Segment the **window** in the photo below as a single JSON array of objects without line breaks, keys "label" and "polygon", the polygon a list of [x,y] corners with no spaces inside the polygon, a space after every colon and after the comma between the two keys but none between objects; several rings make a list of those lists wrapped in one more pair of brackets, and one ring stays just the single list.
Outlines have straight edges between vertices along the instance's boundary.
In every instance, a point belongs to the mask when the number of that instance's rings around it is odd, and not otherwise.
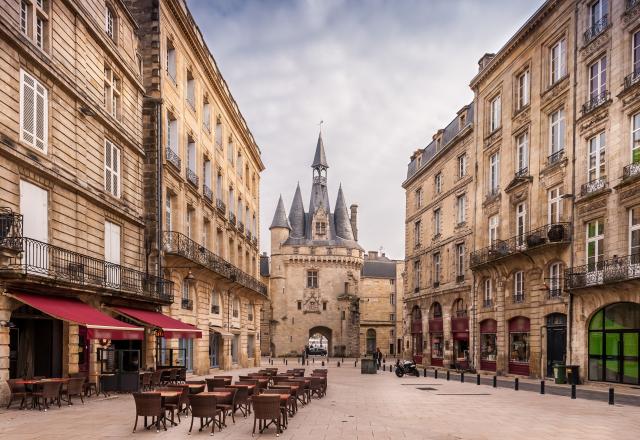
[{"label": "window", "polygon": [[187,371],[191,372],[193,369],[194,342],[195,340],[184,338],[179,338],[179,347],[181,355],[184,353],[184,365]]},{"label": "window", "polygon": [[222,128],[222,123],[220,117],[218,117],[216,121],[215,134],[215,143],[217,148],[221,149],[223,148],[222,141],[223,137]]},{"label": "window", "polygon": [[232,309],[232,317],[235,318],[239,318],[240,302],[240,300],[236,297],[233,298]]},{"label": "window", "polygon": [[562,195],[563,195],[561,185],[548,190],[548,224],[556,223],[560,222],[562,217]]},{"label": "window", "polygon": [[212,290],[211,297],[211,313],[214,314],[220,314],[220,295],[219,293]]},{"label": "window", "polygon": [[105,30],[108,36],[114,41],[116,41],[117,25],[116,15],[114,11],[113,11],[111,7],[107,6],[106,8],[105,25]]},{"label": "window", "polygon": [[389,297],[390,303],[390,305],[396,305],[396,297],[395,293],[391,293]]},{"label": "window", "polygon": [[603,259],[604,255],[604,224],[603,220],[595,220],[588,223],[586,227],[587,242],[586,245],[587,249],[586,256],[588,268],[588,271],[593,271],[599,269],[600,263]]},{"label": "window", "polygon": [[196,146],[194,141],[192,138],[188,138],[187,149],[187,162],[188,172],[195,174],[196,166]]},{"label": "window", "polygon": [[438,287],[440,283],[441,277],[441,256],[439,252],[433,254],[433,281],[434,287]]},{"label": "window", "polygon": [[229,212],[230,214],[234,214],[235,212],[235,203],[234,190],[231,186],[229,189]]},{"label": "window", "polygon": [[416,292],[419,290],[421,282],[421,262],[422,261],[418,260],[414,262],[413,266],[414,274],[413,272],[414,289]]},{"label": "window", "polygon": [[194,215],[194,211],[191,207],[187,207],[186,212],[186,217],[185,221],[186,233],[187,237],[191,239],[193,238],[193,223],[192,225]]},{"label": "window", "polygon": [[107,140],[105,141],[104,160],[104,186],[106,191],[115,197],[120,197],[120,193],[121,157],[119,148],[115,146],[111,141]]},{"label": "window", "polygon": [[530,74],[528,69],[518,76],[517,81],[517,95],[516,99],[517,105],[517,110],[521,110],[529,104],[530,82]]},{"label": "window", "polygon": [[517,236],[516,241],[518,247],[524,247],[525,243],[526,221],[526,203],[519,203],[516,207],[516,226]]},{"label": "window", "polygon": [[172,198],[171,194],[167,191],[165,205],[166,228],[168,232],[172,232]]},{"label": "window", "polygon": [[631,147],[631,163],[636,164],[640,163],[640,112],[632,116],[632,124]]},{"label": "window", "polygon": [[606,142],[605,133],[603,131],[589,140],[588,172],[587,181],[589,182],[606,177],[605,168],[605,147]]},{"label": "window", "polygon": [[549,266],[549,279],[547,283],[550,297],[555,297],[561,295],[562,283],[562,263],[557,262],[553,263]]},{"label": "window", "polygon": [[629,253],[632,257],[631,263],[635,265],[639,264],[640,262],[640,207],[636,207],[629,210]]},{"label": "window", "polygon": [[187,71],[186,94],[186,100],[190,108],[195,112],[195,97],[196,87],[195,83],[196,83],[195,79],[191,71]]},{"label": "window", "polygon": [[315,225],[315,229],[316,235],[318,235],[322,236],[326,235],[326,222],[320,221],[316,221]]},{"label": "window", "polygon": [[255,352],[255,336],[253,335],[247,335],[247,357],[250,358],[254,358]]},{"label": "window", "polygon": [[565,76],[567,72],[566,59],[566,52],[567,48],[566,43],[566,39],[563,38],[553,45],[550,50],[550,84],[554,84]]},{"label": "window", "polygon": [[212,179],[211,175],[212,169],[211,162],[207,157],[203,158],[203,170],[204,186],[209,190],[211,190],[212,186]]},{"label": "window", "polygon": [[434,236],[437,236],[441,234],[441,211],[439,208],[434,210]]},{"label": "window", "polygon": [[589,66],[589,96],[591,100],[597,100],[604,96],[606,92],[606,64],[607,66],[606,56],[604,56]]},{"label": "window", "polygon": [[217,200],[223,201],[223,179],[222,175],[219,171],[217,174],[216,181],[216,194]]},{"label": "window", "polygon": [[104,108],[113,118],[119,119],[120,115],[121,99],[121,80],[113,73],[112,69],[105,67],[104,70]]},{"label": "window", "polygon": [[637,80],[637,77],[640,73],[640,31],[633,33],[632,40],[632,60],[633,72],[632,70],[634,80]]},{"label": "window", "polygon": [[528,175],[528,151],[529,137],[528,132],[525,132],[516,137],[517,159],[517,165],[516,174],[519,176],[523,176]]},{"label": "window", "polygon": [[422,207],[422,190],[423,189],[419,188],[415,190],[415,207],[418,209]]},{"label": "window", "polygon": [[589,9],[590,25],[591,27],[595,27],[601,24],[601,20],[606,20],[608,16],[608,4],[607,0],[597,0],[591,4]]},{"label": "window", "polygon": [[227,158],[229,163],[233,165],[234,161],[234,148],[233,141],[230,137],[229,139],[227,149]]},{"label": "window", "polygon": [[[115,264],[120,264],[120,250],[121,230],[121,226],[105,220],[105,234],[104,238],[105,242],[105,261]],[[105,270],[109,270],[108,266]]]},{"label": "window", "polygon": [[550,154],[554,155],[559,152],[564,150],[565,146],[565,119],[564,110],[560,109],[550,115]]},{"label": "window", "polygon": [[494,245],[498,239],[499,215],[495,215],[489,218],[489,241],[490,245]]},{"label": "window", "polygon": [[33,1],[24,0],[20,2],[19,19],[19,24],[20,32],[36,45],[39,49],[44,50],[47,48],[49,37],[49,1],[42,0]]},{"label": "window", "polygon": [[20,140],[28,145],[37,149],[44,153],[47,153],[48,135],[48,94],[46,88],[32,76],[23,70],[21,70],[20,101]]},{"label": "window", "polygon": [[464,277],[465,267],[465,243],[456,244],[455,250],[456,266],[456,277]]},{"label": "window", "polygon": [[209,248],[209,236],[210,222],[206,217],[203,221],[202,228],[202,243],[203,247],[208,248]]},{"label": "window", "polygon": [[465,176],[466,174],[467,161],[467,157],[466,154],[464,154],[458,157],[458,177],[461,178]]},{"label": "window", "polygon": [[240,342],[240,335],[238,334],[234,334],[231,343],[231,353],[232,363],[238,363],[238,350]]},{"label": "window", "polygon": [[414,223],[414,244],[416,247],[421,245],[421,221],[419,220]]},{"label": "window", "polygon": [[167,148],[173,152],[178,156],[178,124],[177,119],[170,114],[168,114],[167,127]]},{"label": "window", "polygon": [[307,288],[318,288],[318,271],[316,270],[311,270],[307,271]]},{"label": "window", "polygon": [[389,319],[391,322],[395,322],[396,318],[396,317],[395,313],[390,313],[389,315]]},{"label": "window", "polygon": [[489,131],[492,132],[500,128],[501,124],[501,96],[499,95],[491,100],[490,105]]},{"label": "window", "polygon": [[176,50],[174,47],[172,42],[169,39],[167,42],[167,73],[171,80],[177,85],[177,67]]},{"label": "window", "polygon": [[29,33],[29,21],[30,23],[29,14],[29,10],[30,6],[25,0],[21,1],[20,18],[20,30],[24,35],[28,37]]},{"label": "window", "polygon": [[253,303],[249,303],[248,305],[247,303],[247,320],[249,321],[253,321],[254,313],[254,305]]},{"label": "window", "polygon": [[519,271],[514,274],[514,289],[513,298],[514,302],[522,302],[524,299],[524,271]]},{"label": "window", "polygon": [[203,123],[203,127],[206,131],[210,132],[211,130],[211,120],[210,105],[206,100],[203,104],[203,117],[202,115]]},{"label": "window", "polygon": [[243,156],[238,152],[236,163],[236,172],[239,178],[242,178],[243,176]]},{"label": "window", "polygon": [[440,172],[435,175],[434,180],[435,192],[436,194],[440,194],[442,191],[442,172],[441,174]]},{"label": "window", "polygon": [[461,195],[456,198],[457,224],[461,224],[465,222],[466,216],[466,197],[463,193],[463,195]]},{"label": "window", "polygon": [[489,195],[497,195],[499,191],[499,180],[500,176],[499,169],[499,152],[495,152],[490,156],[489,161]]},{"label": "window", "polygon": [[486,306],[488,306],[492,304],[492,279],[488,278],[484,280],[483,298],[485,307]]},{"label": "window", "polygon": [[297,303],[297,310],[302,310],[302,301],[298,300]]},{"label": "window", "polygon": [[323,301],[322,304],[322,310],[325,311],[327,310],[327,301]]}]

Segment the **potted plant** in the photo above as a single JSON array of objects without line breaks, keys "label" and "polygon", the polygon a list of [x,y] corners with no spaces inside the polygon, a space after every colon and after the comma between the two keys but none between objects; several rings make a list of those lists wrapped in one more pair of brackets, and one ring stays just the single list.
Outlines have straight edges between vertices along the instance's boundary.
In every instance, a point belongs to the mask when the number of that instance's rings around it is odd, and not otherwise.
[{"label": "potted plant", "polygon": [[550,242],[559,242],[563,240],[564,238],[564,229],[562,225],[560,224],[555,224],[550,227],[548,232],[547,235]]},{"label": "potted plant", "polygon": [[544,244],[546,240],[545,239],[544,237],[537,233],[536,233],[529,235],[527,238],[527,246],[531,248],[531,247],[535,247]]}]

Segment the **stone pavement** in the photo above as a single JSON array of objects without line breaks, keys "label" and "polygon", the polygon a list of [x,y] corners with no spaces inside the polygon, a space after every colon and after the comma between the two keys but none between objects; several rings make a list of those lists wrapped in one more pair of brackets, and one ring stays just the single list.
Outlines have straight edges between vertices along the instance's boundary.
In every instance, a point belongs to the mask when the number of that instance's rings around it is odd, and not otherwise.
[{"label": "stone pavement", "polygon": [[[328,395],[322,399],[315,399],[308,407],[302,407],[280,439],[443,439],[600,439],[604,438],[637,439],[640,431],[640,409],[635,406],[619,405],[611,406],[602,402],[526,392],[517,392],[511,389],[436,379],[432,377],[407,377],[400,379],[390,372],[380,372],[376,375],[361,375],[351,362],[337,369],[333,361],[330,367]],[[109,398],[92,398],[85,404],[42,412],[27,410],[0,410],[0,439],[144,438],[148,439],[187,438],[188,422],[161,432],[140,430],[132,435],[134,404],[131,395],[116,395]],[[253,419],[239,417],[236,424],[214,434],[217,439],[250,439]],[[269,430],[260,438],[275,438],[275,430]],[[190,438],[209,438],[208,434],[196,432]],[[235,376],[249,370],[234,370]],[[318,363],[309,367],[320,367]]]}]

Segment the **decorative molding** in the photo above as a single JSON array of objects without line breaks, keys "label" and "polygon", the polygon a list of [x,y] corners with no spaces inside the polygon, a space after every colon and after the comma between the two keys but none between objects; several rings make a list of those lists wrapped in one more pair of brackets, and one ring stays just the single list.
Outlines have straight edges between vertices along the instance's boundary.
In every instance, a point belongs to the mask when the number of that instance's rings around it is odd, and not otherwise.
[{"label": "decorative molding", "polygon": [[581,135],[586,131],[593,128],[595,126],[608,119],[608,109],[603,105],[601,109],[595,111],[583,117],[580,126],[580,133]]},{"label": "decorative molding", "polygon": [[635,24],[636,19],[640,16],[640,3],[637,4],[630,8],[625,11],[622,15],[623,26],[626,27]]},{"label": "decorative molding", "polygon": [[580,51],[583,58],[588,58],[594,54],[602,49],[609,41],[609,30],[611,27],[610,23],[598,36],[587,43],[588,44],[583,45]]},{"label": "decorative molding", "polygon": [[502,134],[502,127],[500,127],[495,130],[485,137],[484,142],[484,148],[488,148],[496,143],[500,140],[501,140]]}]

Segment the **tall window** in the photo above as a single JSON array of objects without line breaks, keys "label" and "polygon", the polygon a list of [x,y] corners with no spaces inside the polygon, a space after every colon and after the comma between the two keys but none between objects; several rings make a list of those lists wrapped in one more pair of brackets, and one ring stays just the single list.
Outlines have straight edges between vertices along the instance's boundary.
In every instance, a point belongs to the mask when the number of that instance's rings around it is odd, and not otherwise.
[{"label": "tall window", "polygon": [[29,36],[30,14],[30,5],[26,1],[22,0],[21,2],[20,17],[20,29],[21,33],[28,37]]},{"label": "tall window", "polygon": [[115,197],[120,197],[120,190],[121,160],[120,149],[108,140],[105,141],[104,158],[104,185],[107,192]]},{"label": "tall window", "polygon": [[116,13],[113,11],[111,7],[107,6],[106,8],[105,23],[105,30],[107,34],[112,40],[116,41],[117,27]]},{"label": "tall window", "polygon": [[489,127],[491,133],[501,126],[501,96],[499,95],[490,101],[490,114]]},{"label": "tall window", "polygon": [[466,197],[463,193],[463,195],[458,196],[456,200],[456,206],[457,216],[456,220],[458,225],[459,224],[464,223],[466,218]]},{"label": "tall window", "polygon": [[48,135],[48,93],[46,88],[32,76],[23,70],[20,70],[20,140],[32,147],[44,153],[47,153]]},{"label": "tall window", "polygon": [[516,173],[519,175],[524,175],[528,174],[528,156],[529,136],[528,132],[525,132],[516,137],[517,159],[517,168]]},{"label": "tall window", "polygon": [[602,261],[604,257],[604,224],[603,220],[595,220],[588,223],[586,227],[587,237],[587,241],[586,245],[587,249],[586,256],[588,268],[589,271],[599,270],[598,263]]},{"label": "tall window", "polygon": [[440,172],[435,175],[434,180],[435,192],[436,194],[440,194],[442,191],[442,172],[441,174]]},{"label": "tall window", "polygon": [[587,180],[589,182],[606,177],[605,168],[605,149],[606,143],[605,132],[602,132],[589,139],[588,173]]},{"label": "tall window", "polygon": [[216,181],[216,194],[217,200],[223,201],[223,179],[222,175],[219,171],[217,174]]},{"label": "tall window", "polygon": [[437,235],[436,236],[441,234],[441,211],[439,208],[434,210],[434,235]]},{"label": "tall window", "polygon": [[517,81],[517,109],[519,110],[524,108],[529,104],[530,76],[529,70],[526,70],[518,76]]},{"label": "tall window", "polygon": [[589,66],[589,93],[592,100],[603,96],[607,89],[606,82],[606,64],[607,66],[606,56],[604,56]]},{"label": "tall window", "polygon": [[177,65],[176,50],[171,41],[167,39],[167,73],[171,80],[175,83],[177,83]]},{"label": "tall window", "polygon": [[168,192],[167,191],[165,198],[165,214],[166,230],[169,232],[173,231],[172,224],[172,195]]},{"label": "tall window", "polygon": [[170,114],[168,114],[167,119],[167,148],[169,149],[177,155],[179,150],[178,145],[178,124],[177,119]]},{"label": "tall window", "polygon": [[238,299],[239,298],[234,296],[232,304],[232,314],[233,318],[239,318],[240,308],[240,300]]},{"label": "tall window", "polygon": [[420,287],[421,281],[421,261],[419,260],[415,260],[413,266],[413,275],[414,287],[414,291],[418,291]]},{"label": "tall window", "polygon": [[550,115],[550,154],[553,155],[565,149],[565,119],[564,110],[560,109]]},{"label": "tall window", "polygon": [[495,152],[490,156],[489,161],[489,195],[497,195],[499,188],[499,152]]},{"label": "tall window", "polygon": [[640,163],[640,112],[632,116],[632,124],[631,147],[631,163],[636,164]]},{"label": "tall window", "polygon": [[629,210],[629,253],[632,257],[632,264],[640,264],[640,207],[636,207]]},{"label": "tall window", "polygon": [[236,164],[236,171],[239,178],[242,178],[243,176],[243,156],[242,156],[239,151],[238,154]]},{"label": "tall window", "polygon": [[307,288],[318,288],[318,271],[316,270],[308,270],[307,273]]},{"label": "tall window", "polygon": [[419,246],[421,242],[421,221],[419,220],[414,223],[414,244],[415,246]]},{"label": "tall window", "polygon": [[205,248],[209,248],[209,239],[210,233],[209,235],[210,226],[210,222],[208,219],[204,219],[202,225],[202,244]]},{"label": "tall window", "polygon": [[227,149],[227,158],[229,163],[232,164],[234,163],[234,147],[232,138],[229,138]]},{"label": "tall window", "polygon": [[456,260],[456,277],[464,277],[465,267],[464,261],[465,257],[465,247],[464,243],[456,244],[455,252]]},{"label": "tall window", "polygon": [[210,191],[212,187],[212,177],[211,175],[212,171],[211,162],[207,157],[203,158],[203,172],[204,184]]},{"label": "tall window", "polygon": [[608,0],[597,0],[592,3],[589,9],[590,21],[590,26],[594,27],[599,25],[604,17],[605,21],[608,14]]},{"label": "tall window", "polygon": [[517,241],[517,245],[520,247],[524,246],[525,242],[526,222],[526,207],[525,203],[519,203],[516,207],[516,221]]},{"label": "tall window", "polygon": [[195,102],[196,82],[194,77],[191,71],[187,71],[186,94],[186,100],[190,108],[195,111]]},{"label": "tall window", "polygon": [[513,296],[514,302],[522,302],[524,299],[524,271],[519,271],[514,274],[514,292]]},{"label": "tall window", "polygon": [[458,177],[461,178],[465,176],[466,174],[467,161],[467,157],[466,154],[464,154],[458,157]]},{"label": "tall window", "polygon": [[112,69],[105,67],[104,72],[104,106],[107,112],[117,119],[120,119],[121,96],[121,80],[113,73]]},{"label": "tall window", "polygon": [[192,239],[193,237],[193,223],[194,211],[191,207],[187,207],[186,212],[186,217],[185,221],[186,225],[186,234],[188,238]]},{"label": "tall window", "polygon": [[210,132],[211,130],[211,105],[205,100],[203,104],[203,113],[202,117],[203,123],[203,127],[206,131]]},{"label": "tall window", "polygon": [[632,39],[632,62],[634,78],[640,73],[640,31],[638,31],[633,34]]},{"label": "tall window", "polygon": [[49,0],[23,0],[20,2],[19,19],[20,32],[24,35],[40,49],[45,50],[47,49],[49,37]]},{"label": "tall window", "polygon": [[121,227],[114,223],[107,221],[105,223],[105,261],[115,264],[120,264],[121,250],[121,245],[120,247],[121,239]]},{"label": "tall window", "polygon": [[490,245],[494,245],[498,239],[499,215],[495,215],[489,218],[489,241]]},{"label": "tall window", "polygon": [[490,306],[492,303],[492,279],[488,278],[484,280],[483,293],[484,306]]},{"label": "tall window", "polygon": [[561,281],[562,273],[562,263],[557,262],[553,263],[549,267],[549,279],[547,284],[549,289],[549,294],[552,298],[561,294],[562,285]]},{"label": "tall window", "polygon": [[434,287],[438,287],[440,283],[441,277],[441,256],[439,252],[437,252],[433,254],[433,279]]},{"label": "tall window", "polygon": [[222,149],[223,147],[223,142],[222,123],[220,118],[219,116],[216,120],[215,135],[215,143],[217,148]]},{"label": "tall window", "polygon": [[567,52],[567,48],[566,39],[563,38],[553,45],[550,50],[550,83],[553,84],[564,77],[567,72],[566,60]]},{"label": "tall window", "polygon": [[326,235],[326,222],[320,221],[316,221],[315,225],[316,229],[316,235],[322,236]]},{"label": "tall window", "polygon": [[231,214],[235,214],[235,201],[234,190],[231,186],[229,189],[229,213]]},{"label": "tall window", "polygon": [[558,186],[548,190],[548,224],[556,223],[560,222],[562,217],[562,186]]},{"label": "tall window", "polygon": [[415,198],[415,205],[416,209],[417,209],[421,208],[422,204],[422,190],[423,189],[419,188],[417,189],[416,189],[414,194]]},{"label": "tall window", "polygon": [[188,139],[187,148],[187,160],[188,170],[195,174],[196,166],[196,146],[194,140],[191,138]]}]

